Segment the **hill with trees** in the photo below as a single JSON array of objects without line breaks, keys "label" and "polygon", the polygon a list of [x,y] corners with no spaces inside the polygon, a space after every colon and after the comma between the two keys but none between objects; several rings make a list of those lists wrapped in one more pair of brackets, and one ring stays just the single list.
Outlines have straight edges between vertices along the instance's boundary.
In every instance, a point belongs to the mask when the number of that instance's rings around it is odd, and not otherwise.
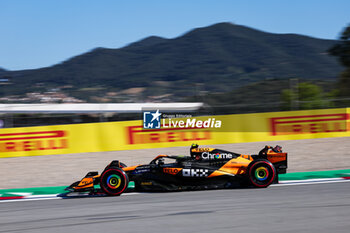
[{"label": "hill with trees", "polygon": [[[211,26],[195,29],[173,39],[169,39],[152,36],[119,49],[97,48],[56,65],[39,69],[16,71],[10,71],[0,70],[0,78],[5,76],[10,78],[11,83],[2,89],[1,96],[14,95],[20,95],[31,92],[43,92],[49,90],[61,90],[70,95],[89,102],[100,102],[151,101],[160,96],[159,101],[179,101],[196,95],[217,94],[236,91],[245,86],[271,79],[285,80],[296,77],[305,80],[315,80],[334,81],[341,68],[336,59],[328,54],[327,50],[335,45],[336,41],[320,39],[294,34],[275,34],[229,23],[220,23]],[[130,100],[124,97],[129,95],[136,97]]]}]

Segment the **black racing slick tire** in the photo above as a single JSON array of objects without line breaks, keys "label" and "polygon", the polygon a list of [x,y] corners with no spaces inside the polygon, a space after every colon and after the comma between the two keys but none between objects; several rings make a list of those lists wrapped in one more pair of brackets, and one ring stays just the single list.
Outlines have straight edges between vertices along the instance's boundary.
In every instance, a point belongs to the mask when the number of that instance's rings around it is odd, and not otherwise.
[{"label": "black racing slick tire", "polygon": [[117,196],[121,194],[127,189],[129,181],[127,174],[120,168],[116,167],[111,167],[107,169],[101,174],[100,181],[100,186],[103,192],[109,195],[113,196]]},{"label": "black racing slick tire", "polygon": [[269,186],[274,180],[277,175],[276,170],[274,166],[270,161],[262,159],[260,159],[254,161],[250,163],[247,169],[247,172],[249,183],[255,187],[261,188],[265,188]]}]

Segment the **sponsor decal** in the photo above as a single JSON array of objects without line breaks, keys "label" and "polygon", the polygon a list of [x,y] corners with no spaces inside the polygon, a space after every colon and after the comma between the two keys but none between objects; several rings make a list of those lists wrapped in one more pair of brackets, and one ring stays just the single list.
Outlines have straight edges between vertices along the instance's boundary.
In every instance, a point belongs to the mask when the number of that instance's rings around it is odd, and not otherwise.
[{"label": "sponsor decal", "polygon": [[138,174],[143,173],[150,172],[150,168],[143,168],[139,169],[141,168],[136,168],[133,173],[134,174]]},{"label": "sponsor decal", "polygon": [[268,156],[272,158],[277,158],[286,157],[284,153],[282,154],[269,154]]},{"label": "sponsor decal", "polygon": [[166,173],[173,175],[176,175],[180,170],[181,172],[182,168],[163,168],[163,172]]},{"label": "sponsor decal", "polygon": [[81,181],[81,183],[76,187],[79,188],[87,186],[91,185],[94,183],[91,181]]},{"label": "sponsor decal", "polygon": [[280,117],[270,118],[271,132],[272,136],[293,134],[316,133],[339,132],[346,132],[348,124],[349,114],[343,113],[339,113],[337,114],[310,115],[300,116]]},{"label": "sponsor decal", "polygon": [[183,169],[182,171],[182,175],[185,177],[207,177],[208,175],[208,169]]},{"label": "sponsor decal", "polygon": [[204,147],[202,148],[196,148],[192,149],[192,152],[209,152],[215,150],[212,148]]},{"label": "sponsor decal", "polygon": [[192,163],[190,162],[183,162],[183,166],[187,167],[191,167]]},{"label": "sponsor decal", "polygon": [[220,166],[220,167],[224,165],[225,163],[226,165],[226,161],[214,160],[213,160],[209,162],[209,165],[212,166]]},{"label": "sponsor decal", "polygon": [[48,131],[28,132],[16,133],[0,134],[0,152],[7,152],[26,151],[47,150],[51,150],[64,149],[68,148],[67,131],[61,130],[54,131]]},{"label": "sponsor decal", "polygon": [[153,185],[153,183],[151,182],[142,182],[139,184],[144,185]]},{"label": "sponsor decal", "polygon": [[154,129],[144,130],[139,126],[128,126],[126,128],[127,132],[128,144],[137,144],[154,143],[175,142],[179,142],[184,141],[182,142],[192,141],[211,140],[211,133],[209,130],[201,129],[186,128],[166,129]]},{"label": "sponsor decal", "polygon": [[232,159],[232,157],[233,157],[231,153],[215,153],[203,152],[201,156],[202,158],[202,159],[206,160],[215,159]]}]

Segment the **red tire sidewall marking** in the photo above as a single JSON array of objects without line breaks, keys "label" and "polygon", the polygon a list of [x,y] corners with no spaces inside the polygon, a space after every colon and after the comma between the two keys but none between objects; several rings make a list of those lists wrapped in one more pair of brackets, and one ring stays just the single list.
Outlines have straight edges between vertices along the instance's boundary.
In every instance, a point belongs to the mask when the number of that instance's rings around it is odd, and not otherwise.
[{"label": "red tire sidewall marking", "polygon": [[120,191],[118,193],[114,193],[110,192],[104,188],[104,187],[100,185],[104,192],[110,195],[114,195],[115,196],[120,194],[126,189],[127,185],[127,179],[123,171],[122,173],[120,170],[115,169],[111,168],[113,169],[109,169],[102,174],[104,175],[102,175],[100,180],[102,180],[100,181],[101,183],[103,179],[106,173],[108,173],[108,172],[113,170],[114,171],[118,171],[118,173],[122,174],[124,178],[124,188]]},{"label": "red tire sidewall marking", "polygon": [[[271,164],[265,161],[260,161],[256,163],[249,169],[249,178],[252,184],[253,183],[255,186],[260,187],[266,187],[270,185],[273,181],[275,176],[275,170]],[[272,172],[272,177],[271,179],[267,184],[263,185],[258,184],[252,180],[251,173],[252,169],[258,164],[260,163],[264,163],[266,164],[271,168]]]}]

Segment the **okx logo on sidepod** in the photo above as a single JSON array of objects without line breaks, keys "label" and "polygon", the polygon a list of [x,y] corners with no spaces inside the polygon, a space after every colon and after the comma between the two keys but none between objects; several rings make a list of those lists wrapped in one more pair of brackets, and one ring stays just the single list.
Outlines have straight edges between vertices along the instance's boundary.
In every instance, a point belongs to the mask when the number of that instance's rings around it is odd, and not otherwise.
[{"label": "okx logo on sidepod", "polygon": [[152,111],[147,112],[143,112],[143,128],[146,129],[159,129],[161,126],[161,113],[159,113],[159,109],[155,112],[150,112]]}]

